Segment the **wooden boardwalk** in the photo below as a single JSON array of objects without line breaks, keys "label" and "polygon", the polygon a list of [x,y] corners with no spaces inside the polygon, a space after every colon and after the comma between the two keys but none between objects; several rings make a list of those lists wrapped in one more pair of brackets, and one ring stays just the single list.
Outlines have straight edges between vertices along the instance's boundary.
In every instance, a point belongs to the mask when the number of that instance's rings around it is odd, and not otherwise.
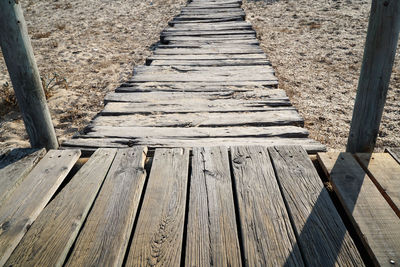
[{"label": "wooden boardwalk", "polygon": [[136,67],[132,79],[122,85],[113,93],[108,94],[105,99],[105,107],[94,119],[83,133],[64,143],[63,147],[74,147],[92,151],[100,147],[114,147],[118,148],[142,145],[152,147],[184,147],[252,145],[301,145],[310,153],[325,151],[325,146],[308,138],[308,131],[303,128],[303,120],[291,103],[283,90],[276,89],[278,82],[270,65],[256,38],[256,34],[249,23],[244,20],[245,15],[239,0],[194,0],[184,7],[180,15],[169,22],[169,26],[161,34],[161,42],[156,48],[153,56],[147,59],[147,65]]},{"label": "wooden boardwalk", "polygon": [[[284,266],[362,266],[363,262],[357,249],[319,176],[305,150],[299,146],[278,147],[246,146],[229,149],[225,147],[197,147],[192,151],[182,148],[164,148],[156,149],[153,157],[147,157],[147,147],[136,147],[124,149],[104,148],[98,150],[88,159],[79,159],[80,150],[53,150],[46,154],[39,151],[0,169],[1,189],[8,192],[0,201],[0,266],[122,266]],[[10,153],[1,159],[0,164],[10,158],[16,159],[14,154]],[[21,170],[10,176],[3,175],[11,169]]]}]

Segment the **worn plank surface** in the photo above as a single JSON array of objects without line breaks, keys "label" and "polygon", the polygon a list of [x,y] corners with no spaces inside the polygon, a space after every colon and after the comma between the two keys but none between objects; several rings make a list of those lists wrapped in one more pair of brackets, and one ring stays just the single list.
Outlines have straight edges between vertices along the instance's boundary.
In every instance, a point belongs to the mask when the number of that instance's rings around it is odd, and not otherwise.
[{"label": "worn plank surface", "polygon": [[[324,151],[325,147],[297,131],[288,132],[288,125],[303,127],[303,120],[285,94],[278,95],[272,92],[279,84],[269,60],[261,48],[250,23],[244,21],[245,14],[241,7],[241,1],[224,1],[194,0],[188,4],[160,35],[161,43],[156,46],[152,56],[147,59],[145,66],[134,67],[133,76],[105,98],[105,107],[94,119],[81,135],[76,135],[74,140],[64,142],[63,147],[84,147],[92,149],[96,147],[124,147],[138,144],[153,147],[189,147],[252,144],[256,145],[301,144],[310,152],[318,150]],[[232,128],[232,132],[225,129],[208,130],[196,130],[200,128]],[[259,126],[259,135],[255,132]],[[247,134],[244,127],[249,127]],[[135,127],[148,127],[147,129]],[[99,129],[104,126],[109,128]]]},{"label": "worn plank surface", "polygon": [[46,207],[40,214],[32,226],[16,248],[7,262],[5,266],[62,266],[69,250],[74,242],[83,223],[112,162],[116,153],[116,149],[99,149],[93,155],[65,187]]},{"label": "worn plank surface", "polygon": [[198,127],[189,128],[179,127],[166,127],[162,128],[158,127],[125,127],[103,126],[95,126],[84,136],[95,138],[113,137],[128,138],[146,137],[163,138],[196,138],[200,139],[213,137],[217,138],[236,137],[277,137],[305,137],[309,134],[306,129],[294,126],[264,127],[220,127],[216,128]]},{"label": "worn plank surface", "polygon": [[330,152],[328,153],[319,153],[318,158],[324,170],[329,177],[335,191],[348,216],[351,220],[359,236],[370,255],[377,265],[388,266],[393,260],[396,264],[400,262],[400,220],[368,176],[355,159],[350,153],[342,153]]},{"label": "worn plank surface", "polygon": [[0,160],[0,205],[4,201],[23,180],[46,153],[46,149],[14,149],[9,152],[3,155]]},{"label": "worn plank surface", "polygon": [[239,215],[244,251],[244,260],[247,266],[284,266],[304,266],[304,265],[289,218],[275,175],[273,167],[266,147],[235,147],[231,149],[232,153],[232,163],[233,168],[234,182],[238,204]]},{"label": "worn plank surface", "polygon": [[81,152],[78,150],[50,150],[44,157],[20,184],[0,207],[0,223],[1,227],[0,234],[0,267],[4,264],[24,235],[51,198],[79,157]]},{"label": "worn plank surface", "polygon": [[189,151],[181,148],[174,149],[156,149],[143,203],[133,238],[126,264],[128,266],[151,266],[155,265],[174,266],[179,266],[181,261],[183,230],[185,213],[187,189],[189,161]]},{"label": "worn plank surface", "polygon": [[185,266],[241,266],[241,259],[239,242],[238,238],[234,205],[227,147],[214,147],[212,148],[197,148],[193,149],[192,172],[190,186],[190,201],[189,199],[185,262]]},{"label": "worn plank surface", "polygon": [[400,219],[400,164],[397,163],[395,159],[393,159],[391,155],[387,153],[357,153],[356,156],[359,161],[361,165],[368,174],[371,179],[388,202],[396,213]]},{"label": "worn plank surface", "polygon": [[127,249],[129,240],[136,215],[146,176],[144,165],[146,157],[147,148],[141,147],[118,150],[117,154],[95,203],[79,236],[66,266],[121,266]]},{"label": "worn plank surface", "polygon": [[362,266],[364,265],[356,247],[352,240],[319,176],[307,154],[302,147],[289,146],[269,148],[269,150],[279,184],[281,188],[287,207],[288,211],[293,223],[296,236],[306,264],[310,266]]},{"label": "worn plank surface", "polygon": [[396,161],[400,164],[400,148],[388,148],[387,150]]}]

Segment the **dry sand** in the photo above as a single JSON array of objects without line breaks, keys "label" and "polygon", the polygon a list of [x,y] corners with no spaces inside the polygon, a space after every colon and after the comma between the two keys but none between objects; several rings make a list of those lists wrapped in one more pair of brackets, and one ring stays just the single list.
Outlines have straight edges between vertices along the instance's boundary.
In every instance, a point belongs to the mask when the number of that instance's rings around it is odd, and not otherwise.
[{"label": "dry sand", "polygon": [[[327,0],[317,1],[310,0],[280,1],[269,4],[262,1],[245,1],[244,6],[247,16],[247,20],[252,23],[257,35],[275,70],[280,83],[279,87],[286,90],[292,102],[298,109],[305,120],[305,126],[310,132],[310,137],[327,145],[330,150],[344,150],[348,135],[361,65],[370,9],[371,1],[348,0],[336,1]],[[377,151],[382,151],[384,147],[400,147],[400,72],[399,55],[397,55],[393,70],[391,81],[376,148]]]},{"label": "dry sand", "polygon": [[[159,33],[173,16],[179,13],[180,7],[185,4],[184,0],[158,0],[127,1],[96,0],[80,1],[52,0],[36,1],[23,1],[24,12],[41,75],[49,82],[56,72],[59,83],[52,88],[53,96],[49,98],[49,104],[59,140],[63,141],[82,129],[103,106],[103,98],[107,92],[113,91],[120,83],[129,77],[134,66],[144,64],[144,59],[151,54],[150,47],[159,40]],[[330,149],[343,150],[347,139],[366,33],[370,5],[370,1],[330,1],[299,0],[295,1],[281,1],[273,3],[246,1],[244,5],[248,19],[257,31],[259,38],[277,73],[281,88],[287,91],[292,101],[304,117],[312,138],[327,144]],[[400,93],[399,58],[397,56],[378,142],[378,150],[388,146],[400,146]],[[6,108],[3,104],[0,122],[0,148],[29,146],[26,133],[18,109],[4,114]],[[10,81],[0,52],[0,85]]]},{"label": "dry sand", "polygon": [[[145,60],[151,53],[150,47],[158,41],[160,33],[166,26],[168,21],[180,12],[181,6],[186,4],[185,0],[89,0],[84,1],[70,0],[45,0],[39,1],[30,0],[22,1],[24,13],[40,73],[48,84],[57,72],[59,84],[52,88],[53,96],[49,98],[49,105],[58,138],[61,142],[86,126],[91,119],[103,106],[103,99],[106,93],[114,90],[122,82],[128,79],[132,72],[134,66],[144,64]],[[2,105],[0,101],[0,138],[0,148],[29,146],[28,138],[18,109],[4,115],[7,106]],[[0,51],[0,87],[5,83],[10,81],[3,58]],[[50,86],[54,85],[54,80]]]}]

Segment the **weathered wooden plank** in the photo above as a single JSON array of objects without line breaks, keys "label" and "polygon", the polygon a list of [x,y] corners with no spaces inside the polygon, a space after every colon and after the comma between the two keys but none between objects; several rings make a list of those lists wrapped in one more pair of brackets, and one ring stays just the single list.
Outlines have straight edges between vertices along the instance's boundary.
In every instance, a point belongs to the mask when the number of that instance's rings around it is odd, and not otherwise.
[{"label": "weathered wooden plank", "polygon": [[280,126],[289,125],[302,126],[304,121],[295,110],[281,110],[276,112],[272,111],[239,113],[189,113],[178,116],[175,114],[158,114],[143,115],[139,114],[131,115],[109,116],[99,116],[93,121],[93,125],[114,126],[128,127],[132,126],[153,127],[220,127],[243,126]]},{"label": "weathered wooden plank", "polygon": [[4,264],[36,218],[51,198],[79,157],[81,152],[77,150],[60,151],[54,150],[50,150],[45,156],[28,175],[0,207],[0,223],[1,227],[0,236],[0,267]]},{"label": "weathered wooden plank", "polygon": [[387,149],[386,149],[391,156],[400,164],[400,148],[389,148]]},{"label": "weathered wooden plank", "polygon": [[239,35],[215,35],[193,36],[166,36],[162,38],[162,42],[165,43],[179,44],[186,43],[196,43],[201,42],[206,43],[211,42],[230,43],[253,44],[257,44],[259,43],[254,34],[243,34]]},{"label": "weathered wooden plank", "polygon": [[[231,27],[235,29],[239,29],[243,27],[251,28],[251,23],[250,23],[246,21],[233,21],[229,22],[223,22],[213,23],[203,24],[191,23],[193,24],[188,23],[183,25],[184,24],[178,24],[173,27],[169,26],[168,27],[164,29],[164,31],[175,30],[182,30],[182,29],[186,30],[203,29],[201,30],[208,29],[218,29],[222,27]],[[203,10],[208,8],[204,8],[198,7],[200,8],[187,8],[194,11],[198,10]],[[235,9],[237,8],[222,8],[225,10]]]},{"label": "weathered wooden plank", "polygon": [[182,13],[178,16],[173,19],[173,21],[184,21],[205,20],[220,19],[233,18],[238,20],[246,18],[245,17],[245,13],[243,12],[230,12],[228,13],[226,12],[224,13]]},{"label": "weathered wooden plank", "polygon": [[300,138],[308,136],[308,131],[303,128],[292,126],[253,127],[221,127],[217,128],[197,127],[190,128],[176,127],[172,128],[168,127],[125,127],[103,126],[95,126],[88,131],[85,136],[93,138],[101,138],[105,137],[110,138],[131,138],[143,137],[166,138],[183,138],[196,139],[216,137],[218,138],[229,137],[293,137]]},{"label": "weathered wooden plank", "polygon": [[[189,66],[173,67],[145,66],[139,68],[135,68],[135,72],[133,77],[129,82],[220,82],[225,84],[239,81],[243,82],[260,81],[277,81],[277,79],[274,75],[273,69],[269,66],[245,66],[237,67],[233,66],[225,67],[193,67]],[[242,74],[246,73],[246,75]]]},{"label": "weathered wooden plank", "polygon": [[153,60],[174,60],[172,61],[181,60],[192,60],[196,61],[207,60],[224,60],[245,59],[251,60],[262,59],[266,59],[266,55],[264,54],[224,54],[208,55],[210,54],[200,55],[191,54],[187,55],[154,55],[148,58],[148,59]]},{"label": "weathered wooden plank", "polygon": [[273,73],[274,69],[270,66],[259,66],[237,67],[234,66],[230,67],[190,67],[192,66],[186,67],[169,67],[147,66],[142,66],[138,66],[134,68],[134,74],[138,74],[151,73],[153,74],[158,73],[192,73],[190,72],[197,73],[214,73],[221,74],[219,73],[230,74],[236,74],[242,72],[250,72]]},{"label": "weathered wooden plank", "polygon": [[186,200],[188,177],[189,159],[189,151],[181,148],[176,149],[157,149],[155,153],[145,195],[129,252],[126,265],[129,266],[146,266],[151,265],[180,266],[182,245]]},{"label": "weathered wooden plank", "polygon": [[179,92],[181,91],[173,92],[162,92],[164,91],[132,93],[110,93],[105,96],[105,103],[112,102],[126,102],[139,103],[154,102],[161,103],[172,100],[177,101],[183,101],[189,98],[199,101],[211,100],[214,101],[223,99],[229,101],[232,99],[237,100],[244,100],[249,99],[267,101],[272,104],[282,103],[284,105],[291,104],[284,90],[278,89],[255,89],[251,91],[235,92],[234,90],[221,92],[217,90],[209,92]]},{"label": "weathered wooden plank", "polygon": [[83,166],[67,185],[62,190],[46,207],[40,214],[32,226],[16,248],[7,262],[5,266],[62,266],[69,250],[71,247],[92,205],[116,153],[116,149],[99,149],[93,155]]},{"label": "weathered wooden plank", "polygon": [[202,138],[201,140],[197,139],[183,138],[178,139],[176,138],[137,138],[133,139],[113,138],[77,138],[68,140],[63,143],[63,147],[80,147],[87,148],[110,147],[116,147],[120,148],[133,146],[136,145],[145,145],[156,148],[161,147],[185,147],[189,148],[194,147],[201,147],[205,146],[209,147],[214,146],[225,146],[229,147],[234,146],[257,145],[273,146],[294,145],[302,146],[308,153],[313,153],[326,151],[326,147],[318,142],[311,139],[303,138],[278,138],[274,137],[266,138],[257,138],[247,137],[245,138]]},{"label": "weathered wooden plank", "polygon": [[175,82],[177,83],[169,82],[148,82],[138,83],[132,82],[128,83],[124,83],[114,91],[117,93],[130,92],[188,92],[203,93],[218,92],[223,93],[232,92],[253,92],[258,89],[259,90],[263,89],[268,90],[275,85],[267,85],[272,83],[277,84],[277,82],[267,82],[253,81],[251,82],[236,82],[229,84],[217,82]]},{"label": "weathered wooden plank", "polygon": [[9,152],[3,155],[0,160],[0,206],[2,205],[1,203],[7,199],[10,195],[23,180],[28,174],[32,169],[40,160],[46,153],[46,149],[14,149]]},{"label": "weathered wooden plank", "polygon": [[304,266],[304,265],[281,193],[275,176],[273,167],[266,147],[231,147],[233,172],[235,189],[237,193],[239,215],[244,253],[244,258],[247,266],[290,266]]},{"label": "weathered wooden plank", "polygon": [[240,44],[236,47],[229,47],[225,45],[217,46],[201,46],[201,44],[194,47],[193,45],[189,44],[181,44],[178,46],[173,46],[170,44],[168,45],[159,45],[158,48],[154,51],[154,55],[227,55],[232,54],[236,55],[245,54],[264,54],[261,48],[251,44]]},{"label": "weathered wooden plank", "polygon": [[136,214],[146,177],[146,173],[144,166],[146,157],[147,149],[143,147],[136,147],[134,148],[119,150],[98,196],[83,228],[77,240],[71,255],[66,266],[121,266],[127,249],[129,240]]},{"label": "weathered wooden plank", "polygon": [[241,103],[237,100],[237,105],[234,105],[233,101],[226,101],[228,102],[214,100],[207,103],[196,103],[191,101],[174,103],[167,104],[149,103],[112,102],[108,103],[100,113],[101,115],[108,116],[114,116],[134,114],[160,114],[177,113],[181,114],[207,112],[209,113],[250,112],[258,112],[269,111],[276,112],[285,110],[297,110],[293,107],[287,106],[270,106],[268,102],[259,101],[252,103]]},{"label": "weathered wooden plank", "polygon": [[188,215],[185,262],[185,266],[241,266],[241,257],[237,229],[229,163],[227,147],[215,147],[211,148],[197,148],[193,149],[192,172],[190,187],[190,195]]},{"label": "weathered wooden plank", "polygon": [[189,24],[196,23],[208,23],[223,22],[234,21],[243,20],[243,18],[242,17],[232,16],[234,17],[218,18],[213,19],[195,20],[173,20],[168,22],[168,25],[172,26],[178,24],[184,24],[191,23]]},{"label": "weathered wooden plank", "polygon": [[300,147],[287,146],[268,148],[274,166],[280,187],[288,209],[297,238],[298,244],[301,250],[306,265],[311,266],[364,266],[363,262],[356,247],[338,213],[314,166],[305,151]]},{"label": "weathered wooden plank", "polygon": [[258,59],[235,59],[233,60],[204,60],[200,61],[192,60],[155,60],[151,61],[151,65],[156,66],[243,66],[270,65],[270,62],[266,60]]},{"label": "weathered wooden plank", "polygon": [[367,173],[371,179],[396,213],[399,218],[400,216],[400,165],[392,158],[390,154],[386,153],[357,153],[356,156],[361,165]]},{"label": "weathered wooden plank", "polygon": [[331,152],[318,154],[318,158],[326,174],[328,175],[334,189],[343,207],[354,226],[368,252],[377,265],[390,266],[390,262],[393,261],[397,264],[400,260],[400,223],[399,219],[373,183],[350,153],[341,153]]}]

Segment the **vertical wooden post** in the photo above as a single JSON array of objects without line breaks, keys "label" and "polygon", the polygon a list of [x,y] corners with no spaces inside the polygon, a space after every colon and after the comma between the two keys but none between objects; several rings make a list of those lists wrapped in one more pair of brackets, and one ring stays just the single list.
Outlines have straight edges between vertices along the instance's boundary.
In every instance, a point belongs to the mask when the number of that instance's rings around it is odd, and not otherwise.
[{"label": "vertical wooden post", "polygon": [[0,0],[0,43],[5,61],[8,69],[25,125],[30,141],[32,147],[46,147],[46,149],[54,149],[58,148],[58,143],[43,90],[37,66],[34,57],[33,52],[27,30],[27,27],[23,15],[21,5],[18,0]]},{"label": "vertical wooden post", "polygon": [[362,65],[354,108],[349,137],[348,136],[347,151],[352,153],[361,152],[373,152],[379,130],[380,123],[385,102],[399,36],[400,24],[400,0],[373,0],[372,3],[368,29]]}]

